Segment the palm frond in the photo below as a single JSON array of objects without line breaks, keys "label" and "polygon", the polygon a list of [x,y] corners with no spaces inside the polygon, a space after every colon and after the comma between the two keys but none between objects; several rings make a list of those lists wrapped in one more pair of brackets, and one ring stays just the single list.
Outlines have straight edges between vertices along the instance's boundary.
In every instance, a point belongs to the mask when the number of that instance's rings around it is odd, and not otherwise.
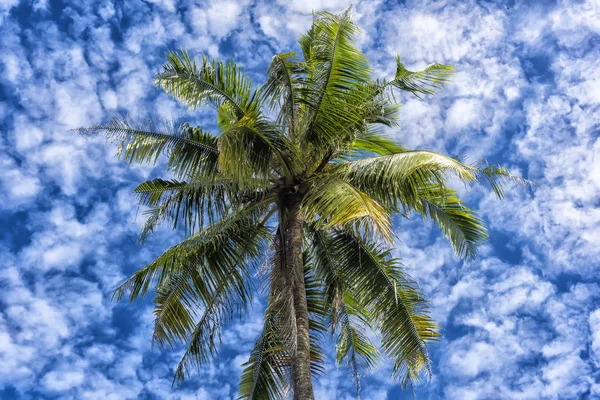
[{"label": "palm frond", "polygon": [[505,193],[505,186],[509,184],[531,186],[535,184],[528,180],[518,176],[512,175],[507,169],[494,164],[489,164],[483,160],[480,164],[480,168],[477,169],[477,175],[480,181],[487,181],[492,188],[498,199],[504,199]]},{"label": "palm frond", "polygon": [[260,243],[266,239],[267,229],[258,222],[262,212],[256,209],[238,211],[224,217],[210,226],[170,248],[148,265],[136,272],[116,289],[113,293],[113,299],[120,300],[128,293],[130,301],[145,295],[151,286],[158,287],[168,282],[169,277],[197,268],[204,278],[202,284],[205,289],[201,297],[202,301],[206,304],[220,284],[234,278],[236,274],[241,273],[236,268],[236,263],[241,264],[240,254],[252,255],[261,247]]},{"label": "palm frond", "polygon": [[241,313],[248,304],[248,299],[244,299],[244,302],[232,301],[231,287],[223,286],[217,292],[211,300],[205,306],[202,315],[192,328],[185,326],[185,332],[190,332],[188,346],[176,368],[173,379],[173,386],[178,382],[183,382],[194,365],[197,369],[206,364],[217,354],[217,347],[220,343],[221,335],[221,328],[237,313]]},{"label": "palm frond", "polygon": [[446,237],[447,237],[458,256],[473,259],[479,246],[489,238],[483,222],[475,213],[474,211],[464,205],[456,195],[455,191],[445,187],[432,187],[430,188],[422,188],[420,197],[421,201],[421,206],[416,208],[417,212],[437,223]]},{"label": "palm frond", "polygon": [[368,61],[355,42],[355,37],[359,32],[358,27],[352,22],[351,9],[348,9],[338,15],[325,12],[318,13],[318,18],[313,25],[310,41],[306,46],[310,47],[309,59],[305,59],[306,63],[312,66],[313,73],[309,75],[309,81],[303,101],[309,110],[305,128],[308,142],[319,145],[326,152],[335,140],[348,141],[347,137],[352,134],[347,128],[362,122],[362,112],[355,112],[364,103],[365,90],[370,87],[369,82],[371,70]]},{"label": "palm frond", "polygon": [[420,98],[419,94],[430,95],[435,94],[435,90],[440,88],[450,80],[454,70],[453,66],[448,66],[436,63],[428,66],[422,70],[418,71],[408,71],[400,61],[399,55],[396,60],[397,64],[397,69],[394,79],[384,84],[384,86],[392,86],[411,93]]},{"label": "palm frond", "polygon": [[252,351],[249,360],[245,363],[240,382],[238,399],[259,400],[274,400],[283,399],[289,390],[290,359],[289,348],[280,334],[279,326],[267,309],[265,316],[265,321],[263,330]]},{"label": "palm frond", "polygon": [[205,219],[211,224],[227,213],[232,204],[243,205],[258,201],[268,195],[268,187],[259,181],[248,180],[242,187],[233,180],[216,176],[208,179],[199,177],[189,182],[175,180],[166,180],[158,178],[141,183],[134,190],[138,197],[139,204],[150,208],[144,212],[147,218],[140,236],[140,242],[144,242],[150,233],[154,232],[158,225],[168,220],[174,229],[182,225],[186,236],[205,226]]},{"label": "palm frond", "polygon": [[167,63],[163,65],[163,71],[156,75],[154,82],[168,93],[192,109],[209,104],[217,109],[223,106],[232,110],[239,119],[248,112],[256,109],[258,105],[258,97],[252,93],[252,83],[242,70],[231,60],[225,63],[216,60],[210,61],[206,56],[202,56],[200,66],[186,51],[182,50],[178,52],[171,51],[167,53]]},{"label": "palm frond", "polygon": [[274,56],[267,72],[267,80],[260,90],[261,96],[268,100],[269,107],[273,110],[279,106],[279,112],[276,120],[278,124],[286,126],[289,137],[295,136],[295,130],[299,120],[300,108],[300,99],[301,85],[306,79],[302,77],[305,71],[304,65],[295,56],[295,51],[290,53],[278,54]]},{"label": "palm frond", "polygon": [[351,290],[352,286],[345,287],[345,271],[341,269],[337,253],[338,249],[332,246],[332,238],[327,232],[314,229],[310,229],[311,237],[309,244],[313,262],[312,262],[316,277],[319,281],[324,282],[325,303],[327,307],[327,312],[332,333],[337,333],[336,360],[339,366],[345,361],[353,376],[358,393],[360,393],[360,376],[377,365],[380,360],[380,353],[364,333],[369,329],[368,325],[372,318],[368,309],[355,299]]},{"label": "palm frond", "polygon": [[351,150],[355,151],[373,153],[380,155],[388,155],[400,153],[406,151],[406,149],[383,135],[371,132],[368,132],[355,138],[352,144]]},{"label": "palm frond", "polygon": [[391,224],[389,215],[386,209],[366,193],[335,175],[328,176],[318,176],[310,183],[302,203],[302,207],[308,221],[317,222],[324,228],[340,227],[350,222],[358,222],[360,227],[379,234],[384,238],[391,240]]},{"label": "palm frond", "polygon": [[472,183],[476,178],[476,169],[452,158],[430,151],[415,150],[363,159],[344,163],[336,170],[335,174],[371,196],[384,205],[392,209],[406,211],[420,206],[420,188],[435,185],[445,185],[450,173],[456,176],[465,183]]},{"label": "palm frond", "polygon": [[171,122],[155,122],[150,120],[136,122],[130,119],[119,119],[115,117],[108,124],[77,128],[76,132],[86,135],[104,135],[108,140],[121,142],[117,152],[117,157],[123,157],[128,163],[150,163],[155,164],[162,153],[169,156],[169,169],[180,177],[190,174],[215,174],[218,156],[217,138],[196,128],[192,128],[187,124],[183,124],[177,127]]},{"label": "palm frond", "polygon": [[220,141],[219,168],[226,175],[242,181],[250,178],[261,179],[268,182],[271,173],[277,173],[283,175],[291,180],[293,176],[287,155],[292,151],[289,140],[274,125],[258,114],[250,113],[239,120],[231,122],[221,126],[222,134]]},{"label": "palm frond", "polygon": [[395,361],[392,373],[394,377],[400,380],[404,385],[416,381],[423,372],[429,373],[429,359],[425,342],[438,338],[437,326],[429,317],[427,302],[418,291],[416,285],[401,269],[398,261],[390,256],[390,250],[377,243],[365,240],[347,231],[338,231],[332,235],[332,248],[337,249],[336,258],[345,287],[361,305],[355,309],[360,311],[363,307],[371,312],[367,317],[373,319],[371,323],[381,335],[381,346],[385,353]]}]

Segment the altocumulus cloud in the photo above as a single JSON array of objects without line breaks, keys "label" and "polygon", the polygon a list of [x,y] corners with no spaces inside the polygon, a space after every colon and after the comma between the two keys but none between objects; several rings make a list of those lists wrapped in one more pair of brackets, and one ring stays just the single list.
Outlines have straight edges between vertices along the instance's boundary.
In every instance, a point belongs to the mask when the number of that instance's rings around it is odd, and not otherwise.
[{"label": "altocumulus cloud", "polygon": [[[135,242],[141,224],[131,192],[138,181],[157,175],[151,167],[126,167],[112,157],[114,149],[100,141],[75,136],[67,131],[76,126],[105,122],[113,113],[187,118],[210,129],[213,123],[209,112],[190,114],[150,85],[167,49],[183,47],[196,54],[236,59],[258,83],[273,54],[295,48],[295,38],[310,25],[312,9],[342,10],[350,1],[191,1],[183,0],[59,2],[0,0],[0,128],[0,210],[2,225],[0,236],[0,398],[116,399],[131,398],[228,399],[235,396],[240,367],[260,329],[261,301],[247,319],[233,323],[224,333],[222,350],[214,362],[180,388],[170,389],[171,370],[181,351],[162,353],[150,345],[152,316],[148,301],[131,305],[111,303],[109,294],[118,282],[177,240],[177,233],[161,230],[141,249]],[[365,32],[359,41],[379,76],[392,75],[396,53],[412,68],[436,61],[456,66],[454,81],[434,99],[403,98],[401,128],[390,133],[404,144],[498,162],[538,183],[534,190],[514,190],[502,204],[485,192],[468,193],[469,201],[490,224],[492,239],[475,262],[461,263],[431,226],[410,220],[397,220],[400,237],[396,253],[432,299],[433,312],[445,332],[441,343],[432,346],[434,379],[416,390],[418,398],[481,399],[568,399],[600,397],[600,294],[597,273],[600,257],[600,80],[597,72],[600,55],[600,2],[593,0],[544,2],[407,1],[401,4],[372,1],[355,3],[356,19]],[[318,398],[353,398],[353,388],[344,368],[337,369],[330,354],[326,364],[330,373],[315,386]],[[410,398],[389,380],[389,365],[384,365],[363,382],[364,399]]]}]

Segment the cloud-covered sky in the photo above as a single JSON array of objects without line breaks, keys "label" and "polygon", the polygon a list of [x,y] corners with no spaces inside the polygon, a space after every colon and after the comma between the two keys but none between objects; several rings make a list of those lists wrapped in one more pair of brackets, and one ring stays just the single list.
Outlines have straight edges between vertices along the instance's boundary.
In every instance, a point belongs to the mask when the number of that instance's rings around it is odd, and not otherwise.
[{"label": "cloud-covered sky", "polygon": [[[150,84],[168,49],[185,48],[193,54],[236,59],[259,84],[273,54],[297,49],[296,38],[310,26],[312,9],[342,10],[351,3],[344,0],[274,1],[238,0],[152,0],[102,1],[0,0],[0,260],[0,399],[230,399],[236,396],[240,368],[261,328],[260,298],[249,317],[227,327],[219,357],[182,387],[171,389],[171,375],[180,351],[161,352],[150,345],[152,320],[151,299],[132,304],[110,302],[111,291],[119,282],[177,240],[179,234],[163,229],[142,248],[135,241],[144,217],[138,214],[132,190],[138,182],[161,174],[161,167],[127,166],[113,158],[115,147],[68,132],[71,128],[105,122],[114,114],[184,118],[207,128],[215,126],[211,112],[190,113]],[[600,291],[598,275],[600,252],[600,1],[355,1],[355,18],[364,31],[359,42],[381,78],[393,75],[397,53],[408,67],[419,68],[435,61],[456,66],[456,78],[436,97],[424,101],[402,94],[401,128],[391,133],[404,145],[498,162],[539,184],[533,189],[513,189],[503,203],[484,190],[465,193],[470,205],[479,210],[491,228],[491,240],[474,262],[461,262],[432,226],[416,219],[396,221],[400,237],[396,253],[433,302],[433,313],[443,328],[443,340],[431,346],[434,378],[416,391],[418,399],[600,399]],[[327,375],[316,384],[317,399],[354,399],[353,383],[344,367],[338,369],[329,354]],[[363,381],[363,399],[392,399],[411,398],[389,379],[389,370],[385,365]]]}]

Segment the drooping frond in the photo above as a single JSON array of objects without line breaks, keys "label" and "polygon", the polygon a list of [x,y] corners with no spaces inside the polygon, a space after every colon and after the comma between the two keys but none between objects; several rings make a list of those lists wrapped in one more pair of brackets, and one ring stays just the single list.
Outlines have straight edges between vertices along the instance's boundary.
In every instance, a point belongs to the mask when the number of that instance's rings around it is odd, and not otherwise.
[{"label": "drooping frond", "polygon": [[455,159],[434,152],[415,150],[380,156],[343,163],[336,172],[342,178],[379,201],[386,206],[404,211],[418,207],[420,203],[420,188],[435,185],[444,185],[450,174],[457,176],[462,182],[469,183],[476,179],[475,169]]},{"label": "drooping frond", "polygon": [[322,345],[327,328],[326,324],[327,314],[327,303],[323,291],[323,287],[322,283],[316,275],[312,266],[311,253],[305,250],[303,257],[305,265],[305,284],[308,314],[309,314],[309,329],[310,349],[311,371],[313,378],[321,378],[325,373],[324,362],[325,364],[325,357]]},{"label": "drooping frond", "polygon": [[397,62],[397,69],[394,79],[384,84],[386,86],[392,86],[411,93],[420,98],[419,94],[431,95],[435,94],[435,90],[440,88],[450,80],[454,70],[453,66],[448,66],[436,63],[428,66],[422,70],[418,71],[408,71],[400,61],[399,55],[396,60]]},{"label": "drooping frond", "polygon": [[378,364],[380,360],[380,355],[378,350],[363,332],[367,331],[368,325],[372,318],[369,309],[358,302],[354,297],[350,287],[345,287],[345,272],[338,261],[337,254],[338,249],[332,247],[332,239],[327,232],[316,230],[311,230],[311,240],[308,245],[312,254],[313,266],[317,279],[324,283],[324,293],[326,300],[327,312],[332,334],[337,332],[336,360],[339,366],[345,361],[354,378],[358,394],[360,391],[360,376]]},{"label": "drooping frond", "polygon": [[274,400],[283,399],[289,390],[289,381],[290,357],[289,348],[281,336],[279,326],[268,308],[265,314],[265,321],[262,333],[256,342],[249,359],[244,365],[240,383],[238,400]]},{"label": "drooping frond", "polygon": [[258,104],[256,96],[252,94],[252,83],[242,70],[231,60],[225,63],[215,60],[211,61],[204,55],[199,66],[186,51],[182,50],[178,52],[171,51],[167,53],[167,62],[163,66],[163,71],[156,75],[154,82],[168,93],[192,109],[209,104],[217,109],[224,106],[230,109],[239,118],[243,117],[247,112],[255,109]]},{"label": "drooping frond", "polygon": [[354,309],[347,305],[354,300],[348,292],[344,296],[345,300],[340,310],[339,327],[339,331],[336,344],[336,361],[339,366],[345,361],[354,378],[356,388],[359,395],[361,390],[360,378],[363,374],[373,369],[380,361],[381,357],[377,348],[367,336],[363,332],[367,331],[366,327],[361,322],[357,316],[357,313],[362,314],[362,310],[359,312],[357,308],[363,306],[357,303]]},{"label": "drooping frond", "polygon": [[362,307],[370,311],[369,318],[373,319],[370,325],[375,327],[381,335],[381,346],[385,353],[394,360],[393,376],[401,381],[404,385],[416,381],[423,372],[429,373],[429,359],[426,346],[426,341],[437,339],[437,326],[430,318],[427,307],[427,302],[418,291],[416,285],[401,269],[397,260],[390,256],[390,250],[377,243],[364,240],[348,231],[338,231],[332,234],[331,248],[336,250],[336,261],[347,292],[350,292],[360,305],[356,310],[360,311]]},{"label": "drooping frond", "polygon": [[416,208],[416,211],[423,215],[425,218],[429,218],[437,224],[448,239],[458,256],[471,259],[474,258],[477,247],[487,240],[488,235],[483,222],[476,214],[473,210],[465,206],[456,195],[456,192],[446,187],[425,187],[421,189],[421,206]]},{"label": "drooping frond", "polygon": [[[206,304],[200,317],[191,330],[187,328],[190,333],[188,346],[176,368],[173,379],[173,384],[184,381],[186,376],[194,366],[197,368],[207,364],[217,352],[217,346],[220,342],[220,335],[222,327],[237,313],[241,314],[248,303],[247,299],[240,303],[231,291],[231,287],[223,286],[215,294],[208,304]],[[237,300],[232,302],[232,298]]]},{"label": "drooping frond", "polygon": [[207,291],[198,293],[205,302],[222,282],[232,278],[237,272],[229,270],[235,270],[235,263],[241,262],[238,252],[243,249],[252,254],[260,247],[260,243],[266,239],[267,229],[258,222],[261,212],[255,210],[242,210],[226,216],[208,227],[170,248],[148,265],[135,273],[118,287],[112,295],[117,300],[121,300],[128,292],[130,301],[145,295],[150,287],[159,286],[167,282],[170,276],[182,273],[185,266],[187,271],[192,271],[186,266],[195,266],[200,269],[198,273],[202,273],[203,284]]},{"label": "drooping frond", "polygon": [[215,174],[216,170],[218,157],[217,138],[187,124],[183,124],[177,127],[169,122],[158,123],[151,121],[144,121],[136,122],[130,119],[123,119],[113,118],[109,124],[78,128],[74,131],[87,135],[104,135],[107,139],[121,142],[116,156],[123,157],[128,163],[156,163],[161,154],[169,154],[169,169],[180,177],[201,173],[207,175]]},{"label": "drooping frond", "polygon": [[258,339],[248,361],[244,365],[239,391],[239,399],[258,399],[273,400],[283,398],[289,387],[289,379],[292,355],[295,351],[297,330],[292,287],[293,289],[293,274],[289,274],[286,268],[284,258],[284,252],[279,229],[272,239],[272,253],[269,258],[270,278],[270,285],[267,308],[264,317],[265,321],[262,333]]},{"label": "drooping frond", "polygon": [[339,227],[351,222],[358,222],[362,228],[374,232],[391,241],[391,224],[389,215],[386,209],[373,198],[350,183],[333,174],[329,176],[321,176],[311,182],[307,193],[302,202],[302,208],[308,221],[318,222],[323,228]]}]

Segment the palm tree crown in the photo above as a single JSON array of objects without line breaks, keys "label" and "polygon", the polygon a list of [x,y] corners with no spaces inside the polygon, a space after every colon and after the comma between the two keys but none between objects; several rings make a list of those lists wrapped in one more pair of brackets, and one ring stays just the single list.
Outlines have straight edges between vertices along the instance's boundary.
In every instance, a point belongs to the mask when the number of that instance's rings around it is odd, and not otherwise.
[{"label": "palm tree crown", "polygon": [[[435,63],[418,72],[408,71],[397,58],[396,75],[390,80],[373,80],[369,63],[354,41],[358,30],[348,9],[340,14],[318,13],[309,31],[299,39],[301,52],[274,55],[264,85],[256,89],[236,63],[193,59],[184,51],[170,52],[154,83],[193,110],[207,105],[216,108],[218,136],[188,124],[161,127],[114,118],[109,124],[78,129],[83,133],[100,134],[121,141],[118,154],[130,162],[154,162],[166,152],[171,179],[155,179],[140,184],[135,190],[142,205],[148,207],[142,240],[163,222],[184,228],[187,237],[129,278],[114,291],[117,300],[128,294],[131,301],[153,289],[155,296],[155,322],[153,342],[168,348],[182,342],[188,344],[175,373],[175,381],[184,379],[190,367],[206,365],[216,353],[222,327],[235,315],[246,311],[251,304],[257,280],[265,288],[266,306],[263,328],[242,374],[239,398],[276,399],[292,394],[297,399],[312,398],[312,379],[324,372],[322,343],[328,330],[336,340],[337,362],[348,366],[360,390],[359,377],[386,357],[393,361],[392,375],[405,386],[430,373],[427,343],[438,338],[438,327],[430,317],[426,300],[392,253],[392,215],[414,212],[438,225],[460,257],[471,258],[488,235],[480,218],[462,202],[448,183],[457,178],[467,185],[486,180],[501,198],[504,184],[514,178],[505,169],[483,163],[473,165],[430,151],[406,149],[382,135],[380,127],[396,127],[399,106],[392,95],[395,88],[418,96],[431,95],[451,77],[452,67]],[[378,335],[380,346],[374,344],[371,333]]]}]

